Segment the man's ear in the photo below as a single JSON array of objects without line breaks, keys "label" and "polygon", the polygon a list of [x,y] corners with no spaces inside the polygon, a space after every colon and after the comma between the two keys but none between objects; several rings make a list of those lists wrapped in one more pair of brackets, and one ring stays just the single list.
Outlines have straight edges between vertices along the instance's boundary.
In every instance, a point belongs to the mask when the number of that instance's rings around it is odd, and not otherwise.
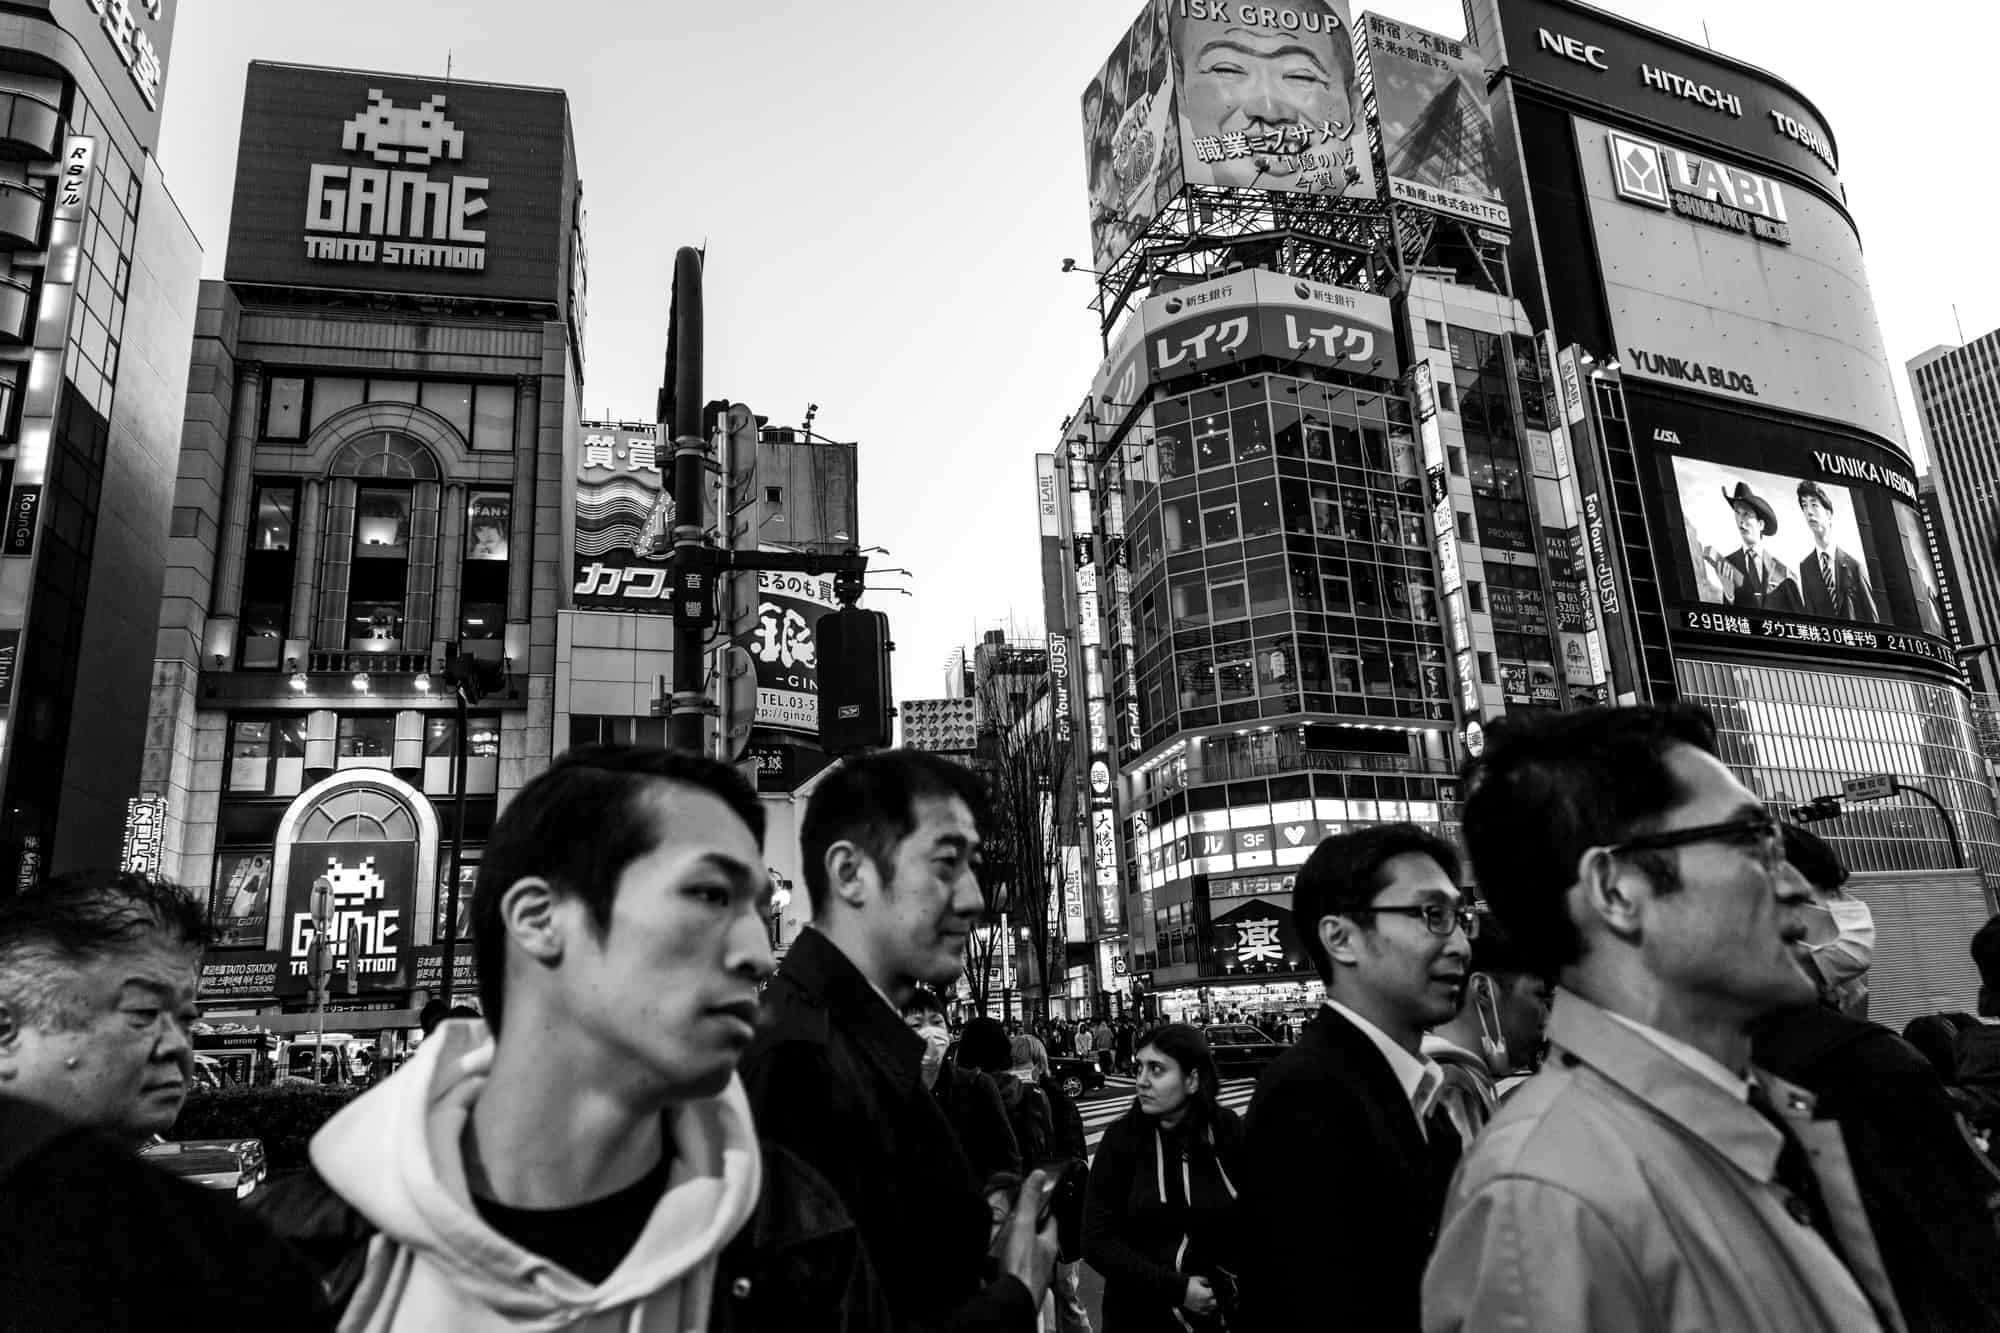
[{"label": "man's ear", "polygon": [[1577,869],[1578,881],[1572,892],[1580,899],[1585,916],[1594,916],[1620,938],[1631,939],[1640,932],[1643,901],[1651,895],[1644,876],[1622,865],[1616,855],[1601,847],[1585,849],[1579,860]]},{"label": "man's ear", "polygon": [[1320,942],[1333,961],[1352,965],[1358,962],[1357,943],[1357,928],[1349,918],[1329,914],[1320,918],[1317,926]]},{"label": "man's ear", "polygon": [[858,910],[866,905],[874,878],[872,862],[866,852],[851,840],[833,842],[826,850],[824,863],[830,892],[842,902]]},{"label": "man's ear", "polygon": [[529,956],[547,965],[560,962],[566,944],[562,922],[556,909],[560,899],[553,888],[544,878],[529,876],[516,881],[501,894],[499,915],[503,931]]}]

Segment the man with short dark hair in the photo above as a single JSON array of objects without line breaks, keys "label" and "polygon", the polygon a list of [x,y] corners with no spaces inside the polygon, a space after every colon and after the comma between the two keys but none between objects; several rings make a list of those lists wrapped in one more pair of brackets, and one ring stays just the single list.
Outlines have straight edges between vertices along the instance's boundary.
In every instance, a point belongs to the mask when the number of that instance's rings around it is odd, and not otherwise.
[{"label": "man with short dark hair", "polygon": [[1716,757],[1713,725],[1701,710],[1680,706],[1592,709],[1496,724],[1465,776],[1464,830],[1483,893],[1504,926],[1559,983],[1543,1067],[1502,1106],[1461,1163],[1422,1290],[1426,1333],[1532,1328],[1674,1333],[1699,1328],[1791,1333],[1905,1328],[1835,1124],[1813,1120],[1811,1095],[1751,1066],[1751,1024],[1815,993],[1795,952],[1809,891],[1785,866],[1782,827]]},{"label": "man with short dark hair", "polygon": [[1000,1277],[990,1272],[991,1214],[967,1155],[921,1076],[925,1045],[905,1024],[902,1011],[918,984],[944,986],[959,977],[967,938],[986,910],[977,875],[983,841],[978,814],[985,804],[976,776],[957,764],[922,752],[894,749],[849,757],[818,781],[801,825],[802,860],[814,920],[792,945],[767,992],[769,1020],[744,1064],[744,1076],[763,1131],[809,1160],[827,1177],[853,1214],[879,1272],[897,1329],[1030,1329],[1050,1278],[1056,1250],[1054,1223],[1035,1227],[1046,1178],[1031,1174],[999,1241]]},{"label": "man with short dark hair", "polygon": [[1880,620],[1864,569],[1853,554],[1839,549],[1834,540],[1832,527],[1835,504],[1829,492],[1815,480],[1804,480],[1797,486],[1797,500],[1816,547],[1804,557],[1800,579],[1805,612],[1811,615],[1872,623]]},{"label": "man with short dark hair", "polygon": [[1471,935],[1479,920],[1460,897],[1458,856],[1444,840],[1412,824],[1369,826],[1322,841],[1296,876],[1293,914],[1306,951],[1326,987],[1326,1005],[1293,1046],[1265,1071],[1251,1102],[1246,1126],[1247,1168],[1240,1213],[1250,1230],[1241,1288],[1247,1328],[1275,1332],[1342,1324],[1394,1333],[1417,1329],[1419,1281],[1433,1242],[1444,1192],[1461,1146],[1446,1116],[1434,1108],[1443,1072],[1420,1052],[1424,1031],[1455,1016],[1463,999]]},{"label": "man with short dark hair", "polygon": [[380,1330],[864,1328],[879,1314],[864,1250],[829,1188],[791,1155],[759,1144],[735,1066],[756,1032],[759,986],[772,970],[768,923],[772,889],[762,853],[763,808],[736,770],[709,759],[649,748],[607,745],[572,748],[515,796],[492,827],[473,893],[483,1021],[447,1018],[405,1067],[339,1113],[311,1142],[313,1174],[275,1192],[271,1215],[320,1265],[347,1327]]},{"label": "man with short dark hair", "polygon": [[1760,1021],[1753,1030],[1753,1064],[1812,1092],[1820,1115],[1838,1123],[1897,1301],[1912,1333],[1942,1333],[1971,1328],[2000,1328],[2000,1234],[1996,1233],[1996,1196],[2000,1196],[2000,1177],[1961,1131],[1954,1103],[1925,1057],[1889,1029],[1851,1015],[1842,1004],[1842,990],[1861,980],[1869,955],[1863,950],[1858,971],[1849,955],[1835,966],[1828,959],[1844,929],[1823,910],[1838,902],[1848,873],[1830,846],[1806,828],[1785,828],[1787,868],[1809,883],[1817,907],[1807,913],[1827,922],[1817,933],[1833,937],[1802,960],[1819,989],[1817,1001],[1791,1006]]},{"label": "man with short dark hair", "polygon": [[1468,1147],[1496,1110],[1502,1095],[1531,1071],[1538,1058],[1548,1018],[1552,987],[1530,964],[1503,927],[1485,913],[1479,933],[1472,941],[1466,1000],[1454,1018],[1432,1029],[1423,1039],[1422,1053],[1440,1064],[1443,1081],[1438,1103],[1450,1118],[1462,1144]]}]

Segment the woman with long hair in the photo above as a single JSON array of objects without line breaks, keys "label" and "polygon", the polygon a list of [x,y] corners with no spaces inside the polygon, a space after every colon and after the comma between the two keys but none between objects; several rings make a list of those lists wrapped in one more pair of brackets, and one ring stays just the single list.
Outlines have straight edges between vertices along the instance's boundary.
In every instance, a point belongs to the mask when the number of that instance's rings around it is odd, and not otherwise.
[{"label": "woman with long hair", "polygon": [[1090,1176],[1084,1216],[1084,1259],[1104,1278],[1103,1333],[1179,1333],[1227,1328],[1226,1314],[1233,1307],[1239,1223],[1236,1180],[1241,1179],[1242,1125],[1238,1115],[1218,1103],[1219,1079],[1206,1039],[1196,1027],[1175,1023],[1156,1028],[1139,1040],[1137,1094],[1130,1111],[1105,1129]]}]

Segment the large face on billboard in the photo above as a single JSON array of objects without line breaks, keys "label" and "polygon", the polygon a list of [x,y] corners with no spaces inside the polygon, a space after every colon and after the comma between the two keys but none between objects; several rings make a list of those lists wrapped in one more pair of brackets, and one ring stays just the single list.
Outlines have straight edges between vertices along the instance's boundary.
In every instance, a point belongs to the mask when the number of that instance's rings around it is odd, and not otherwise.
[{"label": "large face on billboard", "polygon": [[1173,0],[1167,10],[1183,171],[1187,183],[1335,195],[1375,196],[1376,192],[1360,111],[1347,0],[1296,0],[1275,4],[1221,3],[1217,0]]},{"label": "large face on billboard", "polygon": [[1511,219],[1500,193],[1500,158],[1485,91],[1484,69],[1475,47],[1374,14],[1365,16],[1371,85],[1377,113],[1391,198],[1493,227],[1508,228]]},{"label": "large face on billboard", "polygon": [[1781,408],[1859,427],[1893,444],[1905,438],[1891,371],[1854,226],[1834,205],[1811,190],[1784,183],[1709,152],[1580,120],[1574,122],[1592,231],[1624,376],[1707,392],[1739,402]]},{"label": "large face on billboard", "polygon": [[1675,622],[1680,634],[1788,641],[1832,650],[1859,649],[1949,660],[1942,619],[1912,480],[1898,456],[1859,441],[1639,393],[1628,393],[1635,439],[1650,444],[1666,524],[1655,526],[1679,607]]},{"label": "large face on billboard", "polygon": [[1087,164],[1094,268],[1108,269],[1148,225],[1180,185],[1178,145],[1173,118],[1173,89],[1165,30],[1166,0],[1150,0],[1085,90],[1081,103]]},{"label": "large face on billboard", "polygon": [[573,182],[565,98],[556,91],[426,81],[356,72],[252,63],[248,76],[225,278],[236,282],[562,303],[570,267]]}]

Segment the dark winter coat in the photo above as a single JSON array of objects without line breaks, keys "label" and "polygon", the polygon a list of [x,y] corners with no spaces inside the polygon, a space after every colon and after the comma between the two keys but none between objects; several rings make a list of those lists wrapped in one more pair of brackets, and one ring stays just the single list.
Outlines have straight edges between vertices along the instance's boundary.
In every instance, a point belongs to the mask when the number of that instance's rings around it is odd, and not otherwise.
[{"label": "dark winter coat", "polygon": [[1092,1167],[1084,1213],[1083,1256],[1104,1279],[1103,1333],[1177,1333],[1203,1324],[1181,1310],[1189,1277],[1239,1272],[1240,1211],[1236,1193],[1242,1174],[1243,1129],[1240,1119],[1228,1108],[1217,1108],[1212,1133],[1199,1132],[1191,1118],[1172,1130],[1135,1109],[1106,1128]]},{"label": "dark winter coat", "polygon": [[990,1075],[959,1067],[947,1060],[940,1068],[937,1082],[932,1089],[976,1174],[982,1182],[1001,1172],[1021,1176],[1024,1162],[997,1087]]},{"label": "dark winter coat", "polygon": [[1962,1132],[1952,1101],[1930,1064],[1915,1048],[1885,1028],[1816,1004],[1792,1009],[1763,1021],[1753,1032],[1752,1063],[1815,1094],[1819,1118],[1836,1120],[1891,1284],[1911,1333],[2000,1327],[2000,1175]]},{"label": "dark winter coat", "polygon": [[941,1107],[921,1080],[922,1041],[842,953],[820,931],[808,929],[791,947],[765,992],[765,1023],[740,1069],[760,1134],[793,1150],[827,1179],[855,1219],[898,1330],[1031,1330],[1036,1310],[1025,1284],[1013,1276],[995,1279],[989,1257],[991,1218],[977,1175]]}]

